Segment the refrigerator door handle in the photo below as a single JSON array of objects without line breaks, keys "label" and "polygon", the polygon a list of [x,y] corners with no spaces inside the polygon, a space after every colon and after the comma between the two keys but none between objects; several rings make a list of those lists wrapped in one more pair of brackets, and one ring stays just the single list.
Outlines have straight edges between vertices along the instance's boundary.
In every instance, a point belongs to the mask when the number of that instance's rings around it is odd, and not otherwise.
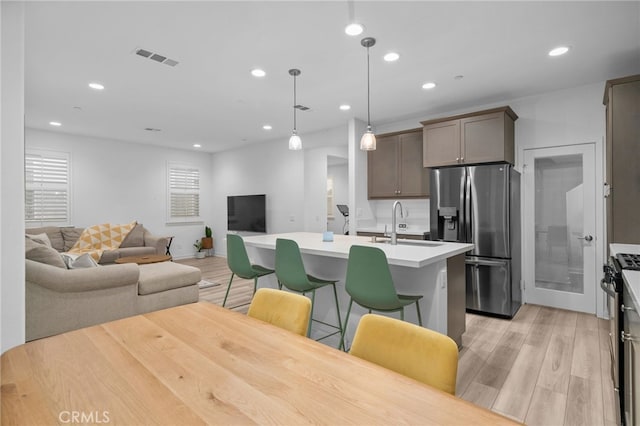
[{"label": "refrigerator door handle", "polygon": [[467,259],[466,258],[465,263],[470,265],[487,266],[492,266],[505,267],[505,262],[503,261],[499,261],[479,260]]},{"label": "refrigerator door handle", "polygon": [[464,207],[464,237],[463,241],[468,242],[473,242],[472,228],[471,205],[472,200],[471,187],[471,179],[470,172],[467,167],[465,171],[464,197],[465,197],[463,205]]},{"label": "refrigerator door handle", "polygon": [[467,242],[466,229],[466,223],[468,219],[466,218],[465,205],[466,184],[467,176],[466,168],[462,168],[462,176],[460,180],[459,203],[460,208],[458,220],[458,242]]},{"label": "refrigerator door handle", "polygon": [[480,281],[479,270],[478,266],[476,263],[473,269],[472,290],[474,297],[474,304],[480,311],[482,308],[482,301],[479,282]]}]

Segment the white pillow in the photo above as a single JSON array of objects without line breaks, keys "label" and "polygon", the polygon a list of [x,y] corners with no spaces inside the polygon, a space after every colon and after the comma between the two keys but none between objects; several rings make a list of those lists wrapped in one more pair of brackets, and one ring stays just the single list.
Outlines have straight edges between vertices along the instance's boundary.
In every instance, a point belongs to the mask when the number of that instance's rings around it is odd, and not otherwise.
[{"label": "white pillow", "polygon": [[52,247],[51,241],[46,233],[42,233],[40,234],[25,234],[26,238],[28,238],[33,241],[38,243],[43,244],[49,247]]},{"label": "white pillow", "polygon": [[98,266],[97,262],[93,259],[89,253],[85,253],[81,255],[72,254],[66,253],[61,254],[62,258],[68,269],[89,268]]}]

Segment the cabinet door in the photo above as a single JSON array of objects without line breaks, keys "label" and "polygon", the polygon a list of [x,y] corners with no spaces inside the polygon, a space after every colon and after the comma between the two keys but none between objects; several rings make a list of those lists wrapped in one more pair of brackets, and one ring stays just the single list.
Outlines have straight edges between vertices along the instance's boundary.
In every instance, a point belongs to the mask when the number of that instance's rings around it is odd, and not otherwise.
[{"label": "cabinet door", "polygon": [[397,146],[398,136],[378,137],[376,150],[368,152],[368,198],[393,198],[397,196],[398,189],[398,167]]},{"label": "cabinet door", "polygon": [[429,189],[429,176],[428,169],[423,166],[422,158],[423,148],[423,138],[421,132],[414,132],[410,133],[399,135],[399,148],[400,161],[399,170],[400,174],[399,193],[400,197],[428,197]]},{"label": "cabinet door", "polygon": [[461,119],[462,162],[468,164],[488,162],[505,161],[513,162],[513,158],[506,158],[505,151],[505,144],[509,142],[505,140],[505,114],[502,112],[471,117]]},{"label": "cabinet door", "polygon": [[460,120],[441,122],[423,126],[423,167],[436,167],[459,164],[461,155],[460,146]]},{"label": "cabinet door", "polygon": [[640,100],[640,81],[627,83],[613,86],[609,107],[612,111],[611,120],[612,150],[611,167],[612,231],[612,242],[633,244],[640,242],[640,229],[638,215],[640,208],[640,172],[638,166],[640,162]]}]

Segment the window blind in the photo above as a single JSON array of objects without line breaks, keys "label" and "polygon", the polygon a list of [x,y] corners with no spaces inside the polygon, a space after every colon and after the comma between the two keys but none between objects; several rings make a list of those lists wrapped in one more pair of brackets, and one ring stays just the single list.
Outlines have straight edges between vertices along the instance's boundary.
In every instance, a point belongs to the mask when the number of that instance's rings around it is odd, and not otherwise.
[{"label": "window blind", "polygon": [[70,215],[69,181],[69,154],[52,152],[33,151],[25,153],[25,219],[27,223],[38,222],[57,222],[68,223]]},{"label": "window blind", "polygon": [[168,175],[169,205],[169,221],[185,221],[198,220],[200,215],[199,209],[200,187],[200,172],[197,168],[185,166],[169,165]]}]

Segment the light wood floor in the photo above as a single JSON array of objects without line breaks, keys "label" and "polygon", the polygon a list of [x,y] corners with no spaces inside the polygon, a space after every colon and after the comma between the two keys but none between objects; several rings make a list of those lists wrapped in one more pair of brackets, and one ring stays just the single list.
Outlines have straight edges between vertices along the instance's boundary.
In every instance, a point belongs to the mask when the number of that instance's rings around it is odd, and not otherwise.
[{"label": "light wood floor", "polygon": [[[463,336],[458,369],[457,396],[530,425],[615,425],[615,417],[613,385],[610,376],[610,361],[608,349],[608,322],[591,315],[532,305],[524,305],[512,321],[467,314],[466,331]],[[225,258],[210,257],[203,259],[185,259],[178,262],[201,268],[203,279],[220,284],[200,291],[200,299],[221,305],[231,273],[227,267]],[[253,289],[253,281],[235,278],[226,307],[246,313]]]}]

